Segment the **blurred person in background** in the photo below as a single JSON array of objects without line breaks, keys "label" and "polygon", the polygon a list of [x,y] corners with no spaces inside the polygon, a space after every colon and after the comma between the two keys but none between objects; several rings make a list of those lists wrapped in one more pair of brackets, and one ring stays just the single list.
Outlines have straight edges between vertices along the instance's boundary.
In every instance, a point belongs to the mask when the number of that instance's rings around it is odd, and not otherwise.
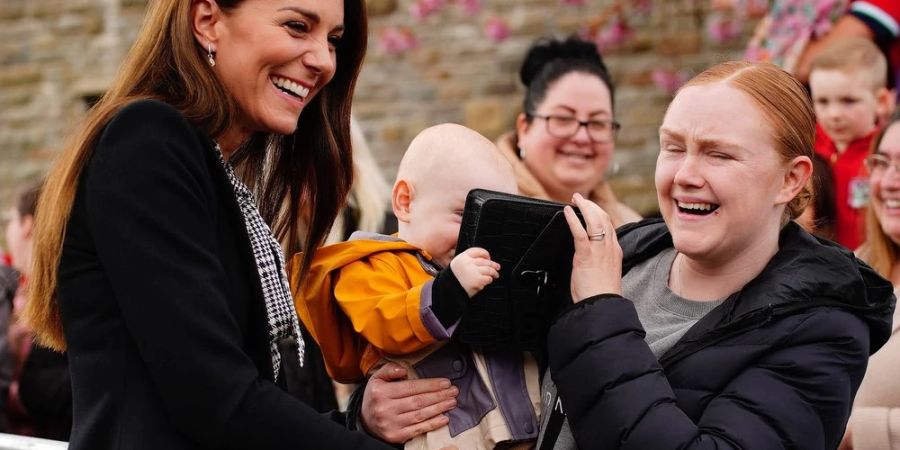
[{"label": "blurred person in background", "polygon": [[[2,248],[0,248],[0,432],[5,432],[8,428],[6,414],[9,387],[11,383],[15,364],[7,334],[12,314],[12,306],[20,284],[20,274],[12,265],[12,256]],[[5,231],[18,214],[17,207],[11,207],[3,216],[1,223],[3,223],[4,237],[8,243],[9,239],[5,237]]]},{"label": "blurred person in background", "polygon": [[804,211],[796,220],[800,225],[810,233],[834,241],[835,213],[835,207],[833,177],[828,161],[820,155],[814,155],[812,159],[813,165],[813,172],[810,178],[810,189],[812,193],[811,201]]},{"label": "blurred person in background", "polygon": [[[331,244],[347,240],[354,231],[363,231],[390,234],[397,230],[396,219],[388,208],[390,188],[380,170],[357,120],[351,118],[350,134],[353,156],[353,167],[354,177],[347,203],[336,218],[325,242]],[[283,354],[285,360],[287,390],[320,412],[336,409],[346,410],[353,386],[332,381],[327,373],[319,346],[309,333],[305,326],[301,323],[301,332],[305,345],[304,361],[302,367],[294,362],[296,358],[292,352]],[[290,345],[284,345],[285,351]]]},{"label": "blurred person in background", "polygon": [[900,3],[896,0],[857,0],[851,2],[824,35],[812,40],[802,48],[794,73],[801,81],[808,82],[812,62],[821,51],[833,44],[847,38],[863,38],[873,41],[882,51],[889,62],[887,72],[889,88],[896,90],[898,78],[900,74]]},{"label": "blurred person in background", "polygon": [[11,213],[11,218],[6,228],[6,240],[10,248],[13,264],[22,276],[22,281],[13,303],[12,318],[6,335],[12,352],[14,364],[13,378],[8,391],[7,422],[10,433],[67,441],[72,423],[72,391],[67,356],[62,353],[34,344],[31,329],[20,319],[27,300],[28,281],[31,276],[35,210],[41,190],[39,183],[23,191]]},{"label": "blurred person in background", "polygon": [[520,69],[520,78],[525,87],[523,110],[516,119],[516,130],[500,137],[497,142],[499,148],[513,165],[518,182],[520,194],[532,197],[567,203],[576,192],[595,202],[609,212],[615,226],[639,220],[641,216],[617,199],[605,177],[613,161],[616,134],[620,126],[614,115],[614,85],[595,44],[572,37],[563,40],[548,38],[537,40],[528,51]]},{"label": "blurred person in background", "polygon": [[[867,213],[867,239],[858,252],[859,257],[893,283],[895,295],[900,291],[900,115],[895,115],[875,139],[872,153],[867,160],[871,187],[870,206]],[[894,309],[892,334],[886,345],[871,357],[865,377],[859,389],[843,441],[840,450],[900,450],[900,384],[898,384],[897,371],[900,366],[900,309]]]},{"label": "blurred person in background", "polygon": [[[776,0],[769,3],[767,12],[758,23],[747,46],[745,58],[754,61],[764,61],[776,64],[795,75],[802,83],[808,83],[813,60],[826,48],[847,38],[862,38],[872,41],[881,49],[890,64],[885,68],[889,88],[895,90],[900,71],[900,1],[893,0]],[[734,10],[742,3],[737,0],[711,0],[713,9]],[[758,6],[750,6],[748,13],[751,17],[757,14]],[[881,118],[885,120],[890,116],[889,112]]]},{"label": "blurred person in background", "polygon": [[334,243],[347,240],[354,231],[364,231],[390,234],[397,231],[396,219],[390,211],[390,193],[391,187],[385,179],[368,143],[358,120],[351,118],[351,137],[353,156],[353,164],[354,178],[346,205],[336,220],[327,238],[325,243]]},{"label": "blurred person in background", "polygon": [[863,240],[865,211],[868,200],[869,185],[864,169],[864,161],[870,150],[872,141],[881,121],[880,117],[892,109],[893,99],[886,87],[886,59],[871,41],[859,38],[848,38],[835,43],[819,54],[813,62],[810,78],[810,86],[817,122],[815,152],[827,161],[832,171],[836,216],[834,232],[835,241],[851,249],[856,249]]}]

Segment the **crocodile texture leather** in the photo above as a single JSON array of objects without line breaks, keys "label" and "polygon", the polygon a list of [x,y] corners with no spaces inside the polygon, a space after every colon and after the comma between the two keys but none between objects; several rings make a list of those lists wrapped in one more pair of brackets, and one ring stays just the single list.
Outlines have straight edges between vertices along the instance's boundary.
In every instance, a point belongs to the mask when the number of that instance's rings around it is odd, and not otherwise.
[{"label": "crocodile texture leather", "polygon": [[462,317],[455,336],[463,343],[494,349],[530,351],[542,349],[549,324],[559,307],[566,303],[574,248],[572,238],[562,211],[564,204],[485,190],[477,189],[468,193],[457,246],[457,253],[474,246],[485,248],[490,254],[492,259],[501,265],[500,277],[471,299]]}]

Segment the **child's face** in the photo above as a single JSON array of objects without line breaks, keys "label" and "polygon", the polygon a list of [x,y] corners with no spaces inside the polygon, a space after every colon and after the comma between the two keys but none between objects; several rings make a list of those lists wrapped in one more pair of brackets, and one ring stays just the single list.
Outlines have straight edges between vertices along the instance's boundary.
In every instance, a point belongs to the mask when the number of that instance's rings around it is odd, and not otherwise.
[{"label": "child's face", "polygon": [[841,148],[845,148],[847,144],[868,134],[875,128],[879,110],[878,96],[865,72],[860,70],[815,69],[810,76],[810,84],[817,120],[832,140]]},{"label": "child's face", "polygon": [[454,256],[466,197],[470,190],[478,188],[511,193],[516,193],[515,179],[504,176],[491,169],[496,166],[480,167],[474,161],[471,168],[462,173],[447,174],[432,180],[425,180],[426,185],[416,186],[409,208],[409,215],[403,239],[429,253],[435,262],[443,267],[447,267]]}]

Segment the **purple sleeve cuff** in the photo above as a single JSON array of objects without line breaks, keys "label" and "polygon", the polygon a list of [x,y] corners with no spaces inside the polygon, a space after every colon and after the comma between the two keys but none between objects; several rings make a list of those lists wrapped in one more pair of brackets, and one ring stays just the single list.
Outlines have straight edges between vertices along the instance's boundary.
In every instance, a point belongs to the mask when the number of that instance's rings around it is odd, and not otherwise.
[{"label": "purple sleeve cuff", "polygon": [[459,323],[458,319],[452,324],[446,327],[442,324],[435,314],[432,308],[433,298],[433,288],[434,280],[430,280],[423,286],[420,301],[420,316],[423,324],[430,334],[435,338],[440,341],[449,339],[452,335]]}]

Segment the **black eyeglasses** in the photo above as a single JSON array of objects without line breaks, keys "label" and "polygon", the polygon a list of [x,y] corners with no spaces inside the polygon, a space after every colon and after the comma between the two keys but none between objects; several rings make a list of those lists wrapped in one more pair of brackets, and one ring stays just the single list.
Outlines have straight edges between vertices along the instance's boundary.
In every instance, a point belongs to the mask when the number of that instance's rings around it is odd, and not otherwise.
[{"label": "black eyeglasses", "polygon": [[608,143],[615,139],[617,133],[621,126],[618,122],[611,120],[593,120],[581,121],[576,118],[571,116],[553,115],[541,115],[530,113],[527,116],[531,118],[536,118],[545,120],[548,133],[552,136],[564,139],[570,138],[576,134],[581,127],[585,127],[592,142],[597,143]]}]

